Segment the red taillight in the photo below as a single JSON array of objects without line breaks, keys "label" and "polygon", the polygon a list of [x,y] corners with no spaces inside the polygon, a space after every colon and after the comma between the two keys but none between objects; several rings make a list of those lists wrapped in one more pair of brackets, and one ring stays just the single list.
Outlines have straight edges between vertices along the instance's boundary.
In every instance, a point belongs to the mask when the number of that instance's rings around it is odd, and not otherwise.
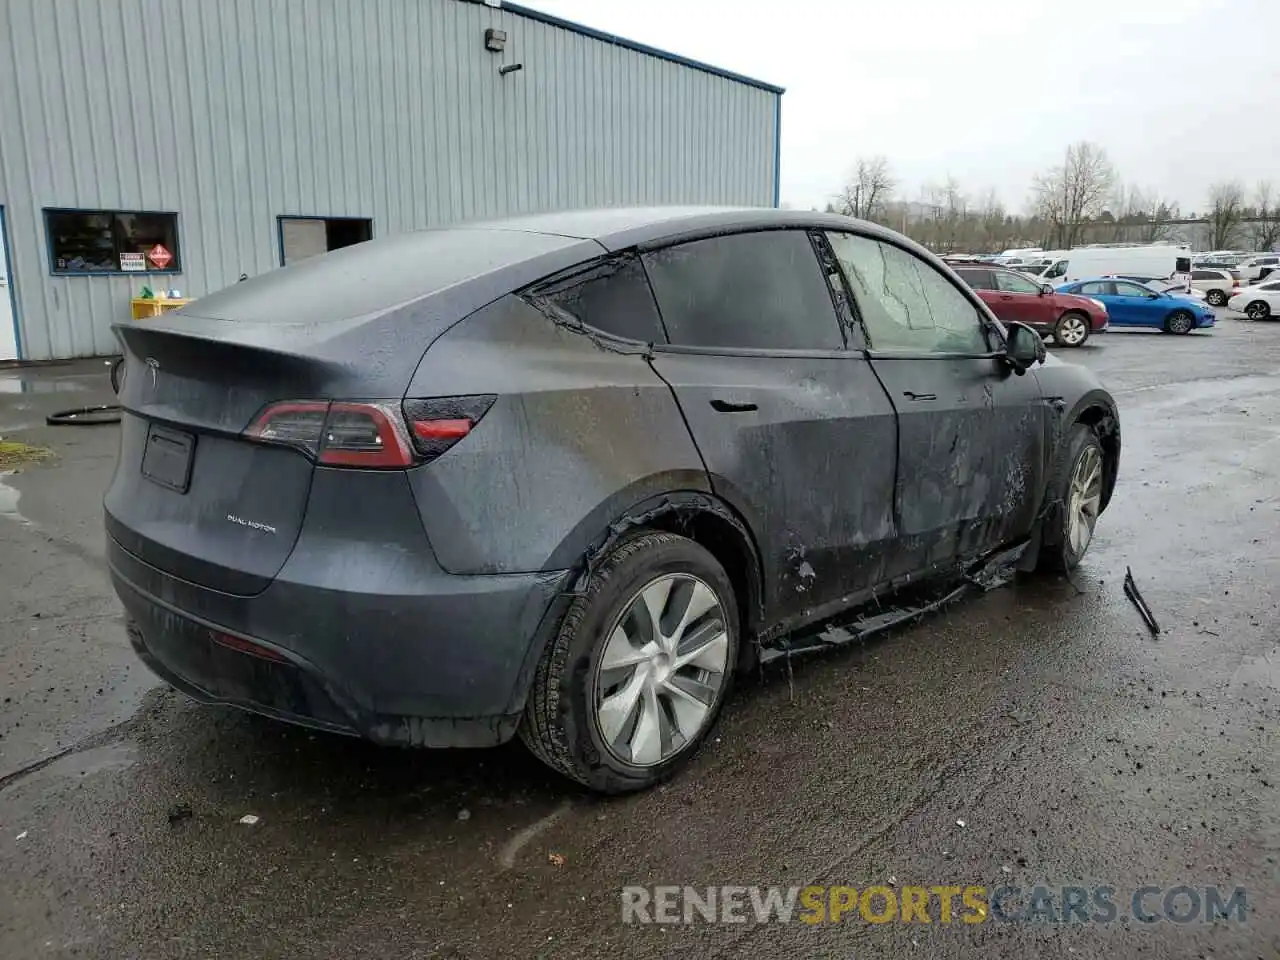
[{"label": "red taillight", "polygon": [[373,468],[405,468],[415,463],[414,453],[398,410],[392,403],[360,402],[288,401],[269,405],[246,431],[246,436],[259,441],[290,446],[305,453],[319,463],[327,465]]},{"label": "red taillight", "polygon": [[429,441],[438,440],[456,440],[468,435],[474,422],[469,419],[442,419],[440,420],[422,420],[413,422],[413,429],[415,436]]}]

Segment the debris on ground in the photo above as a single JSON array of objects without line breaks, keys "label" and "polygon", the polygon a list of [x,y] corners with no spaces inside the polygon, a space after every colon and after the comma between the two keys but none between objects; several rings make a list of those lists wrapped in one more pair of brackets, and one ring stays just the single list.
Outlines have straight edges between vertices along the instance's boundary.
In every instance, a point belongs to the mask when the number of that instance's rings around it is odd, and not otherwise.
[{"label": "debris on ground", "polygon": [[193,813],[191,805],[185,802],[179,802],[170,807],[168,813],[168,823],[173,824],[192,817]]},{"label": "debris on ground", "polygon": [[458,812],[457,817],[457,821],[468,821],[471,817],[471,812],[467,809],[463,809]]},{"label": "debris on ground", "polygon": [[962,828],[966,828],[966,822],[958,818],[955,822],[958,827]]},{"label": "debris on ground", "polygon": [[44,460],[53,456],[52,450],[15,441],[0,439],[0,467],[14,467],[24,464]]},{"label": "debris on ground", "polygon": [[1138,590],[1130,568],[1126,566],[1126,571],[1123,588],[1125,594],[1138,610],[1153,636],[1161,634],[1161,629],[1148,605]]},{"label": "debris on ground", "polygon": [[260,818],[256,815],[250,814],[246,814],[239,819],[239,823],[252,826],[257,824]]},{"label": "debris on ground", "polygon": [[556,852],[552,852],[548,854],[548,859],[551,864],[558,867],[564,866],[566,862],[566,857],[562,854]]},{"label": "debris on ground", "polygon": [[15,841],[21,841],[28,836],[28,831],[24,830],[15,837]]}]

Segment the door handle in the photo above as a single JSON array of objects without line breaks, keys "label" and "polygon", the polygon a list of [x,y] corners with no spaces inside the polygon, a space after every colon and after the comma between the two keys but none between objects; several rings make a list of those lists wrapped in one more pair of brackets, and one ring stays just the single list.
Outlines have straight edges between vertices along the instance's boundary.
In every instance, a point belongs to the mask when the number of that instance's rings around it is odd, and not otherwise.
[{"label": "door handle", "polygon": [[911,391],[904,391],[904,396],[913,401],[933,401],[937,399],[936,394],[928,393],[915,393]]},{"label": "door handle", "polygon": [[1004,294],[999,297],[1003,300],[1012,300],[1013,296],[1008,294]]},{"label": "door handle", "polygon": [[709,401],[712,408],[719,412],[750,412],[758,410],[757,404],[749,401],[740,401],[714,398]]}]

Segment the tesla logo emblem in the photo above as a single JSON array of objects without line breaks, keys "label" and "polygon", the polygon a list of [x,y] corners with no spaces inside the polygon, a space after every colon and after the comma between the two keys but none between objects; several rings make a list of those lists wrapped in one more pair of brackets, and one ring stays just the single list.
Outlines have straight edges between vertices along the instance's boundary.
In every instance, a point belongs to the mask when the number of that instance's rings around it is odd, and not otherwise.
[{"label": "tesla logo emblem", "polygon": [[159,362],[153,358],[149,357],[145,359],[145,364],[150,368],[151,378],[151,385],[154,390],[157,380],[157,373],[160,367]]}]

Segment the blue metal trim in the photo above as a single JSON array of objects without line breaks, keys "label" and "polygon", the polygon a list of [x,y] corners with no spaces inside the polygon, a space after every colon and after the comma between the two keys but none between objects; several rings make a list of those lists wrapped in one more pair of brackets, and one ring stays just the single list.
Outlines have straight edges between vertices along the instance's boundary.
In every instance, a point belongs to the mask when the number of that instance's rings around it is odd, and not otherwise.
[{"label": "blue metal trim", "polygon": [[[165,275],[182,275],[184,258],[183,250],[185,245],[181,233],[181,216],[177,211],[167,210],[140,210],[124,209],[64,207],[45,207],[41,209],[45,237],[48,275],[53,277],[70,278],[105,276],[126,276],[131,277]],[[59,271],[55,269],[51,233],[48,226],[48,217],[50,213],[57,214],[63,213],[129,215],[139,214],[174,217],[177,252],[175,259],[178,265],[177,269],[135,271]]]},{"label": "blue metal trim", "polygon": [[502,1],[500,9],[531,20],[570,31],[599,41],[651,56],[779,95],[785,92],[784,88],[637,42],[519,5]]},{"label": "blue metal trim", "polygon": [[20,360],[24,359],[24,353],[18,307],[12,260],[8,236],[6,215],[4,206],[0,204],[0,248],[3,248],[5,272],[8,285],[7,289],[10,302],[11,316],[15,342],[16,359]]},{"label": "blue metal trim", "polygon": [[780,208],[780,171],[781,149],[781,95],[775,99],[775,119],[774,170],[774,193],[773,204],[775,208]]}]

